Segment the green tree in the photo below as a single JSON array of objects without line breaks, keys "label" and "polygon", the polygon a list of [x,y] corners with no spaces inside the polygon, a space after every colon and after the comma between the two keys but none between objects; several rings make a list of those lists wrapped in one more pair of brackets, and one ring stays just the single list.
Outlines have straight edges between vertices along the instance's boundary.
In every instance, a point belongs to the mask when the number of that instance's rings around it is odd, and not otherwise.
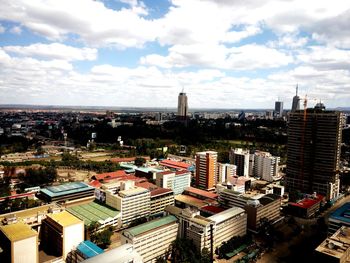
[{"label": "green tree", "polygon": [[134,162],[136,166],[140,167],[141,166],[145,163],[146,163],[146,160],[145,159],[141,157],[137,157],[135,160],[135,162]]}]

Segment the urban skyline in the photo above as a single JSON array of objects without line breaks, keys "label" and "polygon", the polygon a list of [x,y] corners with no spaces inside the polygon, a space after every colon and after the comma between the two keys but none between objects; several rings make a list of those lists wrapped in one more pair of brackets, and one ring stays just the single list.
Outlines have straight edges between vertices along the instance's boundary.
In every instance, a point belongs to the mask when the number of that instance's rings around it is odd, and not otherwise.
[{"label": "urban skyline", "polygon": [[299,95],[302,100],[307,93],[311,105],[313,101],[322,100],[328,108],[345,107],[350,102],[348,59],[350,55],[348,31],[349,3],[342,1],[331,2],[327,1],[308,2],[300,1],[203,1],[165,1],[155,4],[151,1],[124,0],[116,1],[44,1],[38,2],[18,1],[4,1],[0,16],[0,61],[2,69],[0,73],[0,104],[11,104],[136,107],[176,107],[175,95],[184,87],[191,100],[189,108],[271,108],[278,97],[283,101],[285,109],[290,109],[295,86],[299,82]]}]

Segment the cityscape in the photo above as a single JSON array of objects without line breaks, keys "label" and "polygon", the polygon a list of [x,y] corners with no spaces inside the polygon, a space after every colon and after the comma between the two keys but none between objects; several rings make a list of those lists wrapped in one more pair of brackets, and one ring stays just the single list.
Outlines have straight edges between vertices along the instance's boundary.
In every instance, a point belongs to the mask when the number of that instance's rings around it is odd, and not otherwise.
[{"label": "cityscape", "polygon": [[211,263],[350,262],[350,110],[349,31],[350,5],[343,0],[307,2],[298,0],[236,1],[189,0],[150,1],[128,0],[48,0],[40,1],[4,0],[0,15],[0,262],[22,263],[101,263]]}]

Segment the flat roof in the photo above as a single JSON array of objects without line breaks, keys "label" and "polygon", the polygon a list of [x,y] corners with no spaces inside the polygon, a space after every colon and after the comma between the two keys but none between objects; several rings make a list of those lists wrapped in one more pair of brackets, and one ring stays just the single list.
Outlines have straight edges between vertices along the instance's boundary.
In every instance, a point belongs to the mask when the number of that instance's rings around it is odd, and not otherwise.
[{"label": "flat roof", "polygon": [[218,195],[214,193],[203,190],[196,188],[192,187],[189,187],[185,188],[185,192],[186,190],[187,192],[192,193],[196,195],[202,196],[206,198],[213,199],[217,199]]},{"label": "flat roof", "polygon": [[350,218],[349,214],[350,210],[350,202],[349,202],[347,203],[346,203],[342,206],[337,209],[331,214],[329,218],[338,220],[343,221],[350,224]]},{"label": "flat roof", "polygon": [[135,169],[135,171],[139,171],[147,173],[152,172],[156,172],[156,173],[164,171],[164,170],[159,169],[151,167],[139,167]]},{"label": "flat roof", "polygon": [[338,230],[330,237],[326,238],[315,250],[321,253],[326,254],[329,256],[334,257],[340,259],[345,255],[343,254],[348,254],[348,252],[350,244],[350,229],[347,227],[343,226]]},{"label": "flat roof", "polygon": [[29,238],[35,236],[39,235],[38,234],[37,232],[31,229],[31,227],[24,223],[20,222],[16,223],[8,225],[0,226],[0,229],[11,242],[12,240],[12,242],[21,240]]},{"label": "flat roof", "polygon": [[63,227],[64,227],[76,224],[83,222],[83,221],[78,218],[67,211],[63,211],[61,212],[52,214],[48,214],[48,218],[49,217],[53,220],[59,224]]},{"label": "flat roof", "polygon": [[216,223],[220,223],[228,219],[245,212],[245,210],[241,208],[237,207],[233,207],[233,208],[228,209],[222,212],[209,217],[207,218],[209,219],[216,222]]},{"label": "flat roof", "polygon": [[209,202],[205,202],[205,200],[203,200],[196,198],[195,197],[181,194],[179,195],[177,195],[174,197],[176,202],[177,201],[199,208],[204,207],[202,206],[206,206],[211,203]]},{"label": "flat roof", "polygon": [[125,244],[116,248],[109,250],[104,253],[100,254],[95,257],[86,260],[84,263],[108,263],[125,262],[129,262],[131,261],[137,263],[141,263],[142,261],[142,257],[134,250],[132,245],[130,244]]},{"label": "flat roof", "polygon": [[149,192],[149,190],[144,188],[135,186],[134,188],[126,190],[120,191],[119,190],[119,195],[124,197],[125,196],[132,196],[140,194],[145,192]]},{"label": "flat roof", "polygon": [[292,202],[289,203],[289,205],[298,207],[302,208],[307,209],[318,203],[320,203],[324,197],[321,195],[317,195],[317,198],[305,198],[300,201],[296,203]]},{"label": "flat roof", "polygon": [[133,227],[124,231],[127,232],[131,235],[134,236],[136,236],[141,235],[145,233],[156,229],[167,225],[173,223],[177,221],[177,218],[174,216],[171,215],[145,223],[138,226]]},{"label": "flat roof", "polygon": [[39,190],[41,192],[51,197],[54,197],[61,196],[74,193],[83,192],[89,190],[94,189],[94,188],[82,182],[71,182],[73,183],[60,184],[62,185],[54,186],[50,186]]},{"label": "flat roof", "polygon": [[67,208],[67,211],[82,220],[83,220],[85,225],[90,225],[91,222],[95,221],[97,222],[101,220],[104,221],[109,218],[113,218],[117,217],[120,213],[121,212],[117,210],[108,206],[100,204],[96,202],[91,202],[91,203],[80,205],[74,206]]},{"label": "flat roof", "polygon": [[215,214],[222,212],[225,210],[224,208],[210,205],[208,205],[203,207],[199,210],[206,212],[209,212]]},{"label": "flat roof", "polygon": [[161,165],[167,166],[173,168],[180,168],[187,169],[192,165],[184,162],[182,162],[171,160],[165,159],[160,162]]},{"label": "flat roof", "polygon": [[81,252],[86,258],[90,258],[98,255],[103,253],[105,251],[92,242],[88,240],[82,242],[78,245],[77,250]]}]

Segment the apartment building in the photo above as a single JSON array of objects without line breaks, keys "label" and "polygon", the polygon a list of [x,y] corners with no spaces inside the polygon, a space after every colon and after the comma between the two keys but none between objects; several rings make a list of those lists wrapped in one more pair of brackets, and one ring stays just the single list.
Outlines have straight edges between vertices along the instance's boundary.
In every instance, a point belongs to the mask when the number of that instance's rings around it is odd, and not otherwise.
[{"label": "apartment building", "polygon": [[159,257],[165,255],[168,249],[170,244],[176,239],[178,231],[178,225],[176,216],[169,216],[165,217],[148,222],[135,227],[130,228],[124,231],[121,237],[121,244],[129,244],[133,245],[134,249],[143,257],[143,262],[154,262]]},{"label": "apartment building", "polygon": [[214,189],[214,188],[216,184],[217,156],[217,152],[211,151],[208,151],[204,152],[197,152],[196,155],[196,186],[203,189],[210,190]]},{"label": "apartment building", "polygon": [[171,171],[167,171],[159,173],[156,176],[156,183],[159,187],[171,189],[175,195],[181,194],[184,190],[186,188],[190,186],[191,180],[191,172],[184,170],[180,170],[182,171],[174,171],[176,172]]}]

